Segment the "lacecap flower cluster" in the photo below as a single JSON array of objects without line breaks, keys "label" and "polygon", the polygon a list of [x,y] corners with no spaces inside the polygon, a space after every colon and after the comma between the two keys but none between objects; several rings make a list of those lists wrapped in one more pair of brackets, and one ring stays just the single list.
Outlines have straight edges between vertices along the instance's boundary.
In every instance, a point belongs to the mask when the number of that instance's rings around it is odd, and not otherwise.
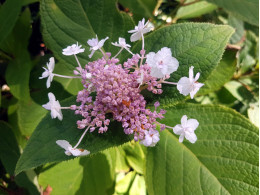
[{"label": "lacecap flower cluster", "polygon": [[[156,127],[159,126],[161,131],[167,128],[172,129],[175,134],[179,135],[179,141],[182,142],[185,138],[192,143],[196,142],[197,138],[194,132],[200,123],[195,119],[189,119],[185,114],[181,119],[181,124],[171,127],[158,122],[157,119],[163,119],[166,111],[158,108],[160,105],[159,101],[155,102],[153,111],[146,107],[147,102],[141,92],[145,88],[153,94],[163,94],[162,85],[166,84],[176,85],[179,92],[185,96],[190,95],[191,99],[204,84],[198,82],[200,75],[198,72],[194,78],[193,65],[189,69],[189,77],[183,77],[176,83],[167,81],[172,73],[178,70],[179,64],[178,60],[172,56],[171,48],[162,47],[159,51],[146,53],[145,48],[144,35],[152,30],[151,24],[143,19],[134,29],[127,32],[132,33],[130,38],[131,42],[142,40],[142,48],[140,52],[135,54],[130,51],[130,46],[124,38],[119,37],[119,41],[111,44],[120,48],[119,51],[115,56],[111,56],[111,53],[106,53],[102,48],[109,37],[100,40],[96,37],[87,41],[91,51],[89,58],[93,56],[96,51],[100,51],[103,55],[103,57],[95,61],[90,62],[82,67],[76,55],[85,51],[82,45],[74,44],[62,50],[64,56],[74,56],[77,63],[77,67],[74,71],[74,76],[61,75],[53,73],[55,65],[55,59],[51,57],[40,79],[47,78],[47,88],[49,88],[54,76],[66,78],[81,79],[83,90],[79,91],[77,97],[75,105],[71,105],[67,107],[61,107],[59,102],[55,97],[53,93],[48,93],[49,102],[42,106],[46,109],[51,111],[51,117],[63,120],[62,109],[69,109],[82,116],[82,120],[77,121],[77,128],[85,130],[77,143],[73,148],[67,140],[57,140],[56,143],[65,150],[65,155],[81,156],[90,154],[89,151],[78,147],[87,132],[99,131],[97,133],[105,133],[108,129],[111,119],[121,123],[125,134],[133,134],[134,140],[145,146],[155,146],[160,139],[160,135]],[[133,56],[120,65],[117,57],[124,49]],[[112,118],[108,118],[108,113],[112,114]]]}]

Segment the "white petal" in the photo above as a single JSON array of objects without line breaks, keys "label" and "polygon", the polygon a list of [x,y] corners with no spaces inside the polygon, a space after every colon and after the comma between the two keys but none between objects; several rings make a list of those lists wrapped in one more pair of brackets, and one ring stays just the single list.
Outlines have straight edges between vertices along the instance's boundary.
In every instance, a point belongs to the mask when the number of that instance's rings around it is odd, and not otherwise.
[{"label": "white petal", "polygon": [[177,88],[181,94],[185,95],[185,96],[187,95],[191,92],[192,88],[192,86],[190,82],[189,78],[185,77],[183,77],[178,81],[177,86]]},{"label": "white petal", "polygon": [[85,151],[81,152],[80,156],[84,156],[89,154],[91,153],[87,150],[83,150]]},{"label": "white petal", "polygon": [[68,147],[72,147],[71,146],[68,141],[64,140],[57,140],[56,143],[57,144],[61,147],[66,150],[68,150]]},{"label": "white petal", "polygon": [[155,67],[152,67],[150,75],[157,78],[163,78],[165,76],[161,71],[161,70]]},{"label": "white petal", "polygon": [[196,137],[195,133],[186,132],[185,134],[185,138],[192,143],[195,143],[197,139],[197,135]]},{"label": "white petal", "polygon": [[187,121],[186,125],[190,128],[191,128],[192,131],[196,131],[194,130],[199,126],[199,122],[195,119],[191,119],[187,120]]},{"label": "white petal", "polygon": [[183,115],[181,119],[181,122],[182,126],[186,126],[187,122],[187,116],[185,115]]},{"label": "white petal", "polygon": [[193,89],[190,93],[191,99],[193,99],[195,95],[204,84],[200,83],[194,83],[193,88]]},{"label": "white petal", "polygon": [[169,75],[177,70],[179,66],[179,63],[177,59],[173,57],[171,57],[171,61],[166,65],[168,65],[168,69],[167,74],[169,74]]},{"label": "white petal", "polygon": [[47,65],[49,71],[52,72],[53,72],[55,66],[55,62],[54,57],[52,57],[49,59],[49,63]]},{"label": "white petal", "polygon": [[103,46],[105,42],[109,37],[105,37],[107,38],[101,40],[98,44],[98,49],[103,47]]},{"label": "white petal", "polygon": [[42,105],[42,107],[48,110],[51,110],[51,104],[49,102],[46,104]]},{"label": "white petal", "polygon": [[133,42],[137,41],[138,40],[142,37],[142,34],[139,32],[135,32],[137,33],[132,34],[130,38],[130,41]]},{"label": "white petal", "polygon": [[193,76],[193,71],[194,67],[192,65],[189,69],[189,79],[193,79],[191,80],[195,79],[193,78],[194,74]]},{"label": "white petal", "polygon": [[92,50],[91,55],[90,53],[89,58],[91,58],[95,52],[95,50]]},{"label": "white petal", "polygon": [[154,56],[155,58],[155,53],[153,52],[151,52],[147,54],[146,57],[146,62],[150,67],[154,67],[155,65],[154,61],[155,63]]},{"label": "white petal", "polygon": [[173,132],[178,135],[181,135],[183,132],[184,131],[182,126],[179,124],[174,127],[173,128]]},{"label": "white petal", "polygon": [[181,142],[182,143],[184,139],[184,134],[181,134],[179,138],[179,142]]},{"label": "white petal", "polygon": [[199,71],[196,75],[194,80],[197,81],[199,79],[200,75]]},{"label": "white petal", "polygon": [[53,93],[49,92],[48,95],[49,100],[52,105],[56,100],[56,99]]}]

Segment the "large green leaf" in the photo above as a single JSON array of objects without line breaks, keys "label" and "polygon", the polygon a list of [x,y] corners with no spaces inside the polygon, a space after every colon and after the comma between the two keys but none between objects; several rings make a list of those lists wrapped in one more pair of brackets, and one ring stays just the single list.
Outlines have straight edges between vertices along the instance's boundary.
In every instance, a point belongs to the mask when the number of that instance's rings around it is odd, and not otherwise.
[{"label": "large green leaf", "polygon": [[259,26],[259,1],[257,0],[207,0],[207,1],[215,4],[222,8],[226,9],[229,13],[230,12],[236,16],[249,23]]},{"label": "large green leaf", "polygon": [[[198,82],[204,82],[209,77],[211,73],[219,62],[222,56],[225,47],[228,41],[234,30],[228,26],[222,25],[218,25],[198,23],[185,23],[181,24],[178,24],[167,27],[162,28],[152,33],[145,38],[145,47],[146,51],[150,52],[152,51],[156,52],[163,47],[167,47],[171,48],[173,56],[179,61],[180,65],[177,71],[172,74],[169,81],[177,82],[180,78],[184,76],[188,76],[189,67],[194,65],[194,72],[200,72],[201,76]],[[162,99],[167,99],[163,101],[172,102],[176,102],[184,99],[185,97],[178,92],[176,86],[172,85],[163,85],[164,94],[158,95],[150,95],[151,98]],[[140,42],[134,47],[135,52],[136,51],[140,50],[141,45]]]},{"label": "large green leaf", "polygon": [[21,10],[22,5],[22,1],[20,0],[8,0],[1,6],[0,15],[0,44],[8,35],[12,30],[17,20]]},{"label": "large green leaf", "polygon": [[172,130],[166,130],[161,133],[159,142],[157,146],[148,150],[146,161],[146,183],[149,194],[244,194],[258,194],[258,169],[259,151],[258,144],[259,142],[258,129],[253,125],[244,117],[231,109],[220,106],[205,106],[189,104],[172,107],[168,109],[164,123],[168,125],[173,126],[180,123],[181,116],[185,114],[190,118],[196,118],[200,124],[198,128],[195,132],[198,138],[196,143],[192,144],[187,141],[183,143],[179,143],[178,138],[173,134]]},{"label": "large green leaf", "polygon": [[0,49],[4,50],[7,53],[11,54],[15,58],[10,61],[7,67],[5,75],[7,84],[10,88],[11,93],[18,99],[26,101],[29,100],[29,80],[31,65],[30,55],[27,49],[28,44],[31,33],[31,17],[30,10],[26,9],[22,14],[17,21],[12,33],[1,43]]},{"label": "large green leaf", "polygon": [[[16,174],[28,169],[34,168],[40,165],[52,162],[57,162],[66,160],[74,158],[71,156],[66,156],[64,153],[64,149],[60,148],[56,143],[57,140],[62,140],[64,139],[68,141],[73,145],[76,144],[79,138],[84,131],[77,129],[76,121],[82,118],[74,113],[74,111],[69,110],[65,110],[63,113],[64,120],[60,121],[57,119],[52,120],[49,114],[45,117],[43,119],[37,127],[28,142],[17,164],[16,169]],[[87,133],[84,140],[80,146],[80,147],[89,150],[93,154],[104,150],[110,147],[116,146],[124,143],[130,140],[128,136],[124,134],[122,127],[119,123],[112,122],[109,126],[109,130],[103,134],[99,134],[96,132],[91,133]],[[76,97],[72,97],[60,103],[63,106],[69,106],[76,103]]]},{"label": "large green leaf", "polygon": [[63,195],[77,194],[81,195],[82,194],[108,194],[105,192],[111,188],[113,184],[113,180],[114,176],[108,161],[105,155],[101,153],[96,155],[91,158],[79,158],[64,162],[62,162],[54,166],[49,168],[46,165],[46,170],[41,173],[39,177],[39,184],[45,189],[49,184],[53,190],[51,194],[56,195],[64,194]]},{"label": "large green leaf", "polygon": [[[98,1],[84,0],[78,0],[74,1],[68,0],[61,1],[57,0],[41,0],[41,7],[40,11],[41,15],[43,31],[42,30],[44,40],[48,48],[52,50],[56,59],[60,61],[61,70],[63,67],[63,73],[71,74],[73,69],[77,66],[76,62],[73,56],[66,56],[62,55],[62,49],[77,42],[86,48],[85,52],[79,55],[79,59],[83,66],[85,64],[89,61],[88,55],[90,54],[89,47],[86,43],[88,39],[93,38],[97,35],[100,40],[108,36],[109,40],[105,43],[104,48],[107,51],[115,53],[120,49],[111,45],[110,42],[118,41],[119,37],[129,38],[130,34],[126,32],[132,29],[134,25],[132,19],[126,14],[120,13],[116,6],[116,0],[102,0]],[[101,57],[101,53],[97,51],[92,59],[96,59],[97,56]],[[71,85],[68,85],[70,92],[75,93],[71,87]]]},{"label": "large green leaf", "polygon": [[[16,163],[20,155],[18,144],[12,131],[11,126],[6,123],[2,121],[0,121],[0,134],[1,132],[0,141],[0,159],[5,169],[6,173],[13,177]],[[23,173],[19,175],[14,177],[14,181],[15,181],[17,185],[24,188],[30,192],[30,194],[36,194],[34,195],[40,194],[36,187],[29,179],[26,173]]]},{"label": "large green leaf", "polygon": [[211,74],[205,83],[205,85],[204,87],[200,89],[199,94],[206,94],[212,91],[216,91],[217,90],[221,87],[227,82],[231,79],[236,69],[237,60],[236,59],[236,55],[237,51],[231,50],[226,50],[221,61],[220,62],[212,72]]},{"label": "large green leaf", "polygon": [[144,18],[148,19],[153,17],[153,12],[157,4],[157,1],[155,0],[118,0],[119,3],[125,7],[123,8],[127,8],[133,13],[133,17],[136,22],[140,21],[143,17]]},{"label": "large green leaf", "polygon": [[42,119],[47,112],[45,109],[42,109],[42,106],[38,104],[37,104],[32,100],[27,101],[29,102],[19,101],[17,102],[16,106],[16,113],[13,113],[10,117],[9,119],[15,127],[19,129],[23,136],[30,136],[36,127]]},{"label": "large green leaf", "polygon": [[[189,5],[180,7],[177,12],[175,16],[175,19],[183,19],[194,18],[200,16],[204,14],[209,13],[216,9],[217,7],[216,5],[203,1]],[[193,0],[188,0],[184,2],[187,3],[193,2]]]}]

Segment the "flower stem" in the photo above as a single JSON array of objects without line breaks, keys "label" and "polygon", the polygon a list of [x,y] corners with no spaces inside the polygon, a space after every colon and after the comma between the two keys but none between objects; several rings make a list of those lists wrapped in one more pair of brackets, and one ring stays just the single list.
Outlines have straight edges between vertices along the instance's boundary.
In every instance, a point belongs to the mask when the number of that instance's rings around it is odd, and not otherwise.
[{"label": "flower stem", "polygon": [[82,67],[76,55],[74,53],[74,56],[77,62],[80,69],[81,71],[82,69]]},{"label": "flower stem", "polygon": [[104,51],[100,48],[99,49],[105,58],[108,59],[109,58]]},{"label": "flower stem", "polygon": [[176,85],[178,84],[174,82],[162,81],[162,83],[169,84]]},{"label": "flower stem", "polygon": [[72,109],[69,107],[60,107],[60,109]]},{"label": "flower stem", "polygon": [[124,48],[122,47],[119,51],[113,58],[115,58],[122,52]]},{"label": "flower stem", "polygon": [[80,138],[78,142],[73,148],[74,149],[78,147],[78,146],[81,142],[86,133],[90,127],[89,125],[86,130],[84,132]]},{"label": "flower stem", "polygon": [[69,76],[57,74],[52,74],[55,76],[65,78],[83,78],[79,76]]}]

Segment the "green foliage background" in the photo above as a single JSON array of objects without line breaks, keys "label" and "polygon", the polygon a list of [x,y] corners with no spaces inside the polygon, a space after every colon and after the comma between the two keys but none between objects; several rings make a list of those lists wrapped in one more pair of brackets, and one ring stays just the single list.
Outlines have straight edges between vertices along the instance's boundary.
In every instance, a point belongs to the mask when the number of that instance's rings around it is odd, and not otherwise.
[{"label": "green foliage background", "polygon": [[[20,0],[1,0],[0,5],[0,73],[1,94],[0,131],[0,194],[51,194],[86,194],[156,194],[258,194],[259,138],[258,134],[259,118],[259,64],[258,54],[259,50],[259,4],[258,0],[136,0]],[[77,92],[82,88],[79,80],[55,78],[50,89],[46,89],[46,81],[38,79],[42,72],[42,68],[52,55],[56,60],[55,73],[70,75],[76,66],[74,58],[62,55],[62,49],[79,41],[87,51],[79,55],[79,59],[82,64],[88,63],[89,46],[85,42],[97,34],[99,38],[110,37],[103,48],[115,55],[117,49],[107,42],[116,42],[122,36],[130,43],[128,30],[132,30],[141,18],[149,19],[156,29],[145,37],[145,50],[157,52],[163,47],[169,47],[180,63],[178,71],[171,77],[171,81],[177,82],[183,75],[187,76],[189,67],[194,65],[194,70],[201,73],[200,82],[205,83],[193,101],[179,94],[175,87],[163,86],[164,93],[160,96],[143,93],[150,106],[157,99],[167,111],[166,117],[161,121],[168,125],[174,126],[179,123],[182,115],[197,119],[200,125],[196,132],[198,140],[194,145],[185,141],[181,144],[171,130],[166,130],[160,133],[160,140],[156,147],[146,148],[133,141],[132,137],[126,136],[118,123],[111,124],[108,133],[101,135],[96,133],[88,134],[80,146],[91,151],[91,155],[80,158],[67,157],[54,141],[65,138],[72,144],[76,143],[81,134],[76,126],[77,117],[71,111],[64,111],[64,121],[52,120],[49,113],[40,106],[48,101],[47,93],[52,91],[63,106],[74,104]],[[140,52],[141,41],[131,44],[133,52]],[[130,56],[124,51],[119,57],[122,62]],[[95,52],[94,59],[101,57],[101,53]]]}]

